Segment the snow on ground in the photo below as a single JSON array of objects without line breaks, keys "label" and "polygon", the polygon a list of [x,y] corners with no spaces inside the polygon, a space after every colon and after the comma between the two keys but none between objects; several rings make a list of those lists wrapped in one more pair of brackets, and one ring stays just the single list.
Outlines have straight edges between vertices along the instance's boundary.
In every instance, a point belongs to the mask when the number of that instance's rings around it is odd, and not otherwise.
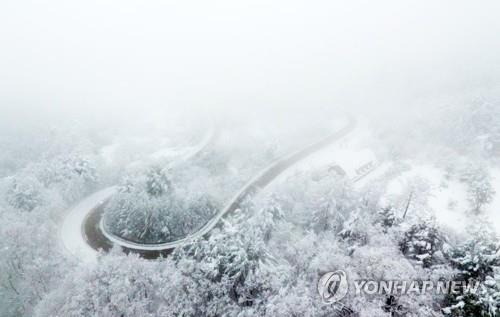
[{"label": "snow on ground", "polygon": [[[416,181],[421,184],[425,184],[424,194],[426,205],[432,211],[438,222],[448,227],[458,230],[463,230],[467,223],[465,212],[469,206],[467,200],[466,185],[457,180],[446,176],[445,171],[432,165],[407,161],[403,163],[411,167],[388,182],[381,203],[389,203],[394,199],[406,199],[409,186],[414,186]],[[287,180],[292,175],[303,172],[328,170],[335,166],[339,166],[346,172],[346,176],[356,182],[355,188],[359,188],[380,176],[392,166],[391,162],[379,163],[373,152],[364,145],[370,133],[367,129],[356,128],[351,134],[317,152],[290,168],[274,180],[269,187]],[[110,197],[115,191],[117,187],[108,187],[88,197],[70,210],[62,225],[61,236],[65,250],[87,262],[95,262],[97,252],[88,246],[82,235],[81,226],[87,214],[104,200]],[[165,148],[153,153],[149,158],[155,160],[161,158],[176,158],[181,161],[187,159],[209,143],[214,133],[213,128],[198,146]],[[500,233],[500,169],[493,169],[493,187],[497,189],[497,193],[492,203],[486,209]]]},{"label": "snow on ground", "polygon": [[404,172],[388,183],[383,200],[387,203],[396,197],[404,194],[405,189],[412,185],[417,180],[424,183],[427,187],[427,196],[426,198],[428,205],[434,213],[437,221],[444,225],[457,230],[463,230],[466,226],[465,212],[468,207],[466,185],[455,179],[446,179],[444,171],[432,165],[418,164],[411,162],[404,162],[410,166],[410,170]]},{"label": "snow on ground", "polygon": [[[349,178],[355,180],[361,179],[361,176],[368,176],[378,164],[377,160],[373,152],[362,145],[366,131],[358,127],[354,131],[340,140],[331,144],[291,167],[274,180],[269,187],[287,180],[291,176],[295,174],[313,171],[319,171],[324,170],[326,174],[329,169],[339,165]],[[366,168],[364,173],[362,168]]]},{"label": "snow on ground", "polygon": [[[405,162],[409,165],[412,166],[410,170],[403,173],[390,182],[386,191],[386,198],[393,197],[402,193],[404,189],[413,178],[418,177],[426,181],[430,187],[428,202],[430,208],[435,212],[435,216],[438,222],[459,231],[466,228],[469,220],[465,216],[467,211],[470,207],[467,198],[467,186],[457,179],[447,178],[445,172],[441,169],[431,165],[412,164],[412,162]],[[500,168],[491,168],[492,185],[496,192],[492,202],[484,207],[486,214],[500,236]]]},{"label": "snow on ground", "polygon": [[71,255],[79,258],[86,262],[92,263],[96,261],[97,251],[91,248],[86,242],[82,234],[82,227],[84,220],[90,211],[108,198],[116,192],[116,188],[114,185],[113,187],[109,187],[92,194],[72,208],[64,219],[60,231],[60,237],[65,250]]},{"label": "snow on ground", "polygon": [[[431,165],[418,164],[414,162],[405,162],[410,168],[388,182],[381,203],[387,203],[396,197],[400,200],[406,198],[404,190],[413,182],[418,179],[420,183],[425,184],[426,190],[425,196],[426,206],[435,216],[438,222],[448,227],[458,230],[463,230],[466,225],[465,211],[468,207],[466,186],[457,179],[447,179],[443,170]],[[370,133],[364,129],[357,128],[353,133],[321,150],[289,169],[271,183],[270,187],[285,181],[294,174],[312,171],[327,171],[334,166],[338,165],[345,171],[347,176],[355,182],[354,188],[358,189],[381,176],[394,165],[390,162],[378,162],[373,152],[364,145]],[[500,212],[500,194],[496,202],[496,210]],[[500,188],[500,169],[497,175],[497,188]],[[362,172],[366,167],[368,173]],[[498,222],[500,227],[500,219]]]}]

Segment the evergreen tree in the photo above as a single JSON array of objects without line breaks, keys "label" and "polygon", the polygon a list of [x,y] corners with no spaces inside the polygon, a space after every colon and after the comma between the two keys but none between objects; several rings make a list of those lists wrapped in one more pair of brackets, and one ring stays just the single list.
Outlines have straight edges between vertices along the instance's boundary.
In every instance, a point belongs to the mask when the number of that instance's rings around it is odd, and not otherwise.
[{"label": "evergreen tree", "polygon": [[382,307],[383,311],[389,313],[391,317],[402,317],[407,315],[407,311],[402,305],[398,303],[398,298],[392,295],[388,295],[390,296],[387,296],[386,300],[383,306]]},{"label": "evergreen tree", "polygon": [[146,192],[150,195],[154,197],[160,196],[169,192],[172,188],[171,182],[165,173],[161,168],[157,167],[152,167],[154,168],[149,169],[146,176]]},{"label": "evergreen tree", "polygon": [[452,294],[446,297],[444,313],[454,316],[462,316],[466,317],[479,316],[490,316],[488,317],[500,316],[500,245],[494,231],[485,223],[481,223],[470,231],[470,237],[462,243],[456,246],[450,250],[449,258],[452,266],[460,272],[456,275],[456,279],[469,282],[477,281],[481,283],[477,293],[468,293]]},{"label": "evergreen tree", "polygon": [[377,216],[377,223],[379,223],[382,227],[384,231],[385,233],[389,227],[390,228],[396,224],[397,222],[396,212],[392,206],[388,206],[380,209]]},{"label": "evergreen tree", "polygon": [[412,226],[405,234],[400,244],[400,250],[406,257],[415,261],[423,265],[423,267],[429,267],[438,261],[437,253],[441,252],[445,239],[444,237],[434,223],[428,222],[423,222]]},{"label": "evergreen tree", "polygon": [[468,200],[474,213],[479,213],[484,205],[489,204],[492,200],[495,194],[495,190],[491,183],[491,177],[485,167],[480,165],[475,165],[469,164],[465,169],[461,177],[462,181],[466,182],[467,188]]}]

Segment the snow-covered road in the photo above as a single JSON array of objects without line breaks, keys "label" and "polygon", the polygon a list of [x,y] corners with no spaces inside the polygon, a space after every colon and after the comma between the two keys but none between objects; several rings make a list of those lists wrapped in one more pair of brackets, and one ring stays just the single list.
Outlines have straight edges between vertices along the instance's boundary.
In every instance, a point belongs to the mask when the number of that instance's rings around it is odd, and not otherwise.
[{"label": "snow-covered road", "polygon": [[[85,234],[85,225],[89,217],[107,200],[116,192],[118,186],[111,186],[98,191],[89,196],[67,211],[66,215],[61,224],[59,235],[62,247],[69,256],[77,257],[83,261],[91,263],[96,261],[99,248],[94,248],[89,245],[89,240],[94,238]],[[212,122],[210,129],[199,144],[181,149],[175,148],[172,152],[168,149],[161,149],[150,156],[154,159],[161,157],[176,158],[174,164],[188,160],[205,150],[217,136],[216,128]],[[133,166],[136,162],[129,164]],[[175,156],[171,155],[174,151]]]},{"label": "snow-covered road", "polygon": [[[349,117],[342,128],[318,141],[300,150],[286,156],[272,163],[260,173],[251,180],[231,199],[227,205],[201,228],[197,231],[181,239],[170,242],[158,244],[141,244],[128,241],[116,237],[110,236],[103,231],[102,224],[100,230],[106,238],[119,245],[127,252],[131,251],[138,253],[147,258],[153,258],[170,253],[174,249],[180,246],[188,244],[197,239],[202,237],[213,229],[218,224],[220,219],[234,212],[247,197],[257,192],[266,186],[287,169],[298,162],[319,150],[337,141],[351,132],[354,128],[356,124],[354,119]],[[87,224],[90,231],[94,231],[95,224]],[[100,222],[100,217],[95,217],[94,221]],[[109,248],[109,245],[102,246]],[[102,214],[102,211],[96,211]]]},{"label": "snow-covered road", "polygon": [[[144,257],[153,257],[167,253],[177,247],[191,242],[205,235],[218,224],[220,219],[238,209],[241,202],[247,197],[265,187],[288,168],[319,150],[337,141],[352,131],[355,126],[355,121],[352,117],[348,119],[344,127],[315,143],[284,157],[270,165],[245,185],[223,209],[198,231],[182,239],[172,242],[162,244],[148,245],[133,243],[108,234],[103,230],[101,222],[102,208],[98,208],[117,190],[115,186],[104,189],[88,197],[69,211],[68,215],[64,220],[61,232],[61,239],[66,250],[73,255],[78,257],[87,262],[95,261],[97,254],[100,245],[103,249],[109,249],[110,245],[116,244],[121,246],[126,251],[140,252]],[[212,131],[210,138],[206,138],[199,147],[193,148],[184,155],[180,156],[181,161],[186,160],[196,155],[209,144],[216,132]]]},{"label": "snow-covered road", "polygon": [[64,248],[68,253],[69,255],[74,256],[83,260],[91,262],[95,261],[98,252],[88,245],[86,240],[82,234],[82,225],[90,212],[97,206],[111,197],[116,191],[116,186],[112,186],[101,190],[89,196],[68,211],[66,216],[63,221],[60,232],[60,238]]}]

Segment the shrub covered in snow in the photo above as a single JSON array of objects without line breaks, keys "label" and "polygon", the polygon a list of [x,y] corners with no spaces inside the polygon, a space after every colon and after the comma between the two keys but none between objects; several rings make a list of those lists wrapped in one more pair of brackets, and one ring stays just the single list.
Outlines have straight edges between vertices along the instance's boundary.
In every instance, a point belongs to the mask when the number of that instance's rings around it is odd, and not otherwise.
[{"label": "shrub covered in snow", "polygon": [[185,190],[178,192],[166,172],[159,168],[151,168],[145,172],[125,180],[120,187],[118,193],[114,195],[105,207],[105,228],[113,234],[130,241],[142,243],[160,243],[175,240],[195,231],[209,220],[217,212],[217,207],[213,199],[207,195],[196,191],[190,192]]},{"label": "shrub covered in snow", "polygon": [[22,211],[31,211],[37,207],[43,206],[50,201],[61,199],[69,203],[71,203],[89,191],[98,181],[98,174],[93,161],[88,157],[74,153],[70,153],[52,158],[51,160],[44,160],[28,165],[17,173],[7,179],[6,183],[5,200],[10,206]]},{"label": "shrub covered in snow", "polygon": [[23,211],[31,211],[35,208],[43,203],[43,186],[38,180],[38,179],[30,175],[26,175],[19,177],[14,177],[12,178],[6,193],[6,199],[7,203],[13,207]]},{"label": "shrub covered in snow", "polygon": [[438,254],[442,254],[441,250],[444,243],[444,237],[436,226],[432,223],[428,222],[424,222],[412,226],[405,234],[403,239],[400,243],[400,249],[405,256],[421,264],[425,267],[429,267],[434,264],[439,260]]}]

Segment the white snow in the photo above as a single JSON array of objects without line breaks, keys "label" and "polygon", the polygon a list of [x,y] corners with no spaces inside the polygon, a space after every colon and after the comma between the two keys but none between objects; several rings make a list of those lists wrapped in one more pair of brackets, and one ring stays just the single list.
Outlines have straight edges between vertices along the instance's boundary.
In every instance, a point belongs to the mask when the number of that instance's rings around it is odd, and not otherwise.
[{"label": "white snow", "polygon": [[[406,161],[411,168],[389,182],[385,190],[383,200],[389,200],[403,193],[404,189],[414,177],[424,180],[429,187],[427,202],[429,208],[433,211],[437,221],[446,226],[458,230],[463,230],[467,224],[465,213],[469,206],[467,199],[466,185],[456,179],[445,179],[445,171],[435,166]],[[321,150],[289,169],[276,179],[271,185],[285,181],[293,174],[316,170],[327,170],[332,166],[338,165],[346,172],[347,176],[355,182],[354,187],[361,188],[372,179],[382,176],[393,164],[390,162],[379,163],[372,151],[363,145],[369,134],[366,130],[357,128],[355,132],[335,143]],[[498,194],[490,209],[500,216],[500,194]],[[368,164],[373,164],[368,174],[361,173],[363,177],[358,177],[357,170]],[[500,188],[500,168],[495,175],[495,188]],[[500,217],[496,217],[496,224],[500,229]]]},{"label": "white snow", "polygon": [[413,179],[417,177],[424,180],[429,186],[429,190],[428,205],[435,213],[436,220],[440,223],[458,230],[463,230],[466,225],[466,218],[464,213],[468,207],[468,203],[466,199],[466,186],[459,181],[454,179],[446,180],[444,176],[444,171],[432,165],[426,165],[416,164],[412,162],[405,162],[411,166],[410,170],[404,172],[389,183],[386,189],[385,199],[389,200],[393,197],[402,194],[403,190]]},{"label": "white snow", "polygon": [[96,262],[97,251],[91,248],[86,242],[82,233],[82,225],[86,217],[91,210],[110,197],[116,192],[116,186],[112,186],[101,190],[89,196],[69,210],[63,221],[60,231],[60,235],[63,247],[71,255],[77,257],[86,262]]},{"label": "white snow", "polygon": [[[379,164],[375,155],[371,150],[361,145],[366,132],[360,128],[357,128],[347,136],[338,141],[311,155],[307,158],[296,164],[283,173],[272,182],[270,186],[286,180],[292,175],[299,173],[313,171],[319,171],[324,170],[326,173],[330,167],[339,166],[345,171],[347,177],[356,182],[376,170]],[[361,171],[362,167],[366,167],[366,171]]]}]

